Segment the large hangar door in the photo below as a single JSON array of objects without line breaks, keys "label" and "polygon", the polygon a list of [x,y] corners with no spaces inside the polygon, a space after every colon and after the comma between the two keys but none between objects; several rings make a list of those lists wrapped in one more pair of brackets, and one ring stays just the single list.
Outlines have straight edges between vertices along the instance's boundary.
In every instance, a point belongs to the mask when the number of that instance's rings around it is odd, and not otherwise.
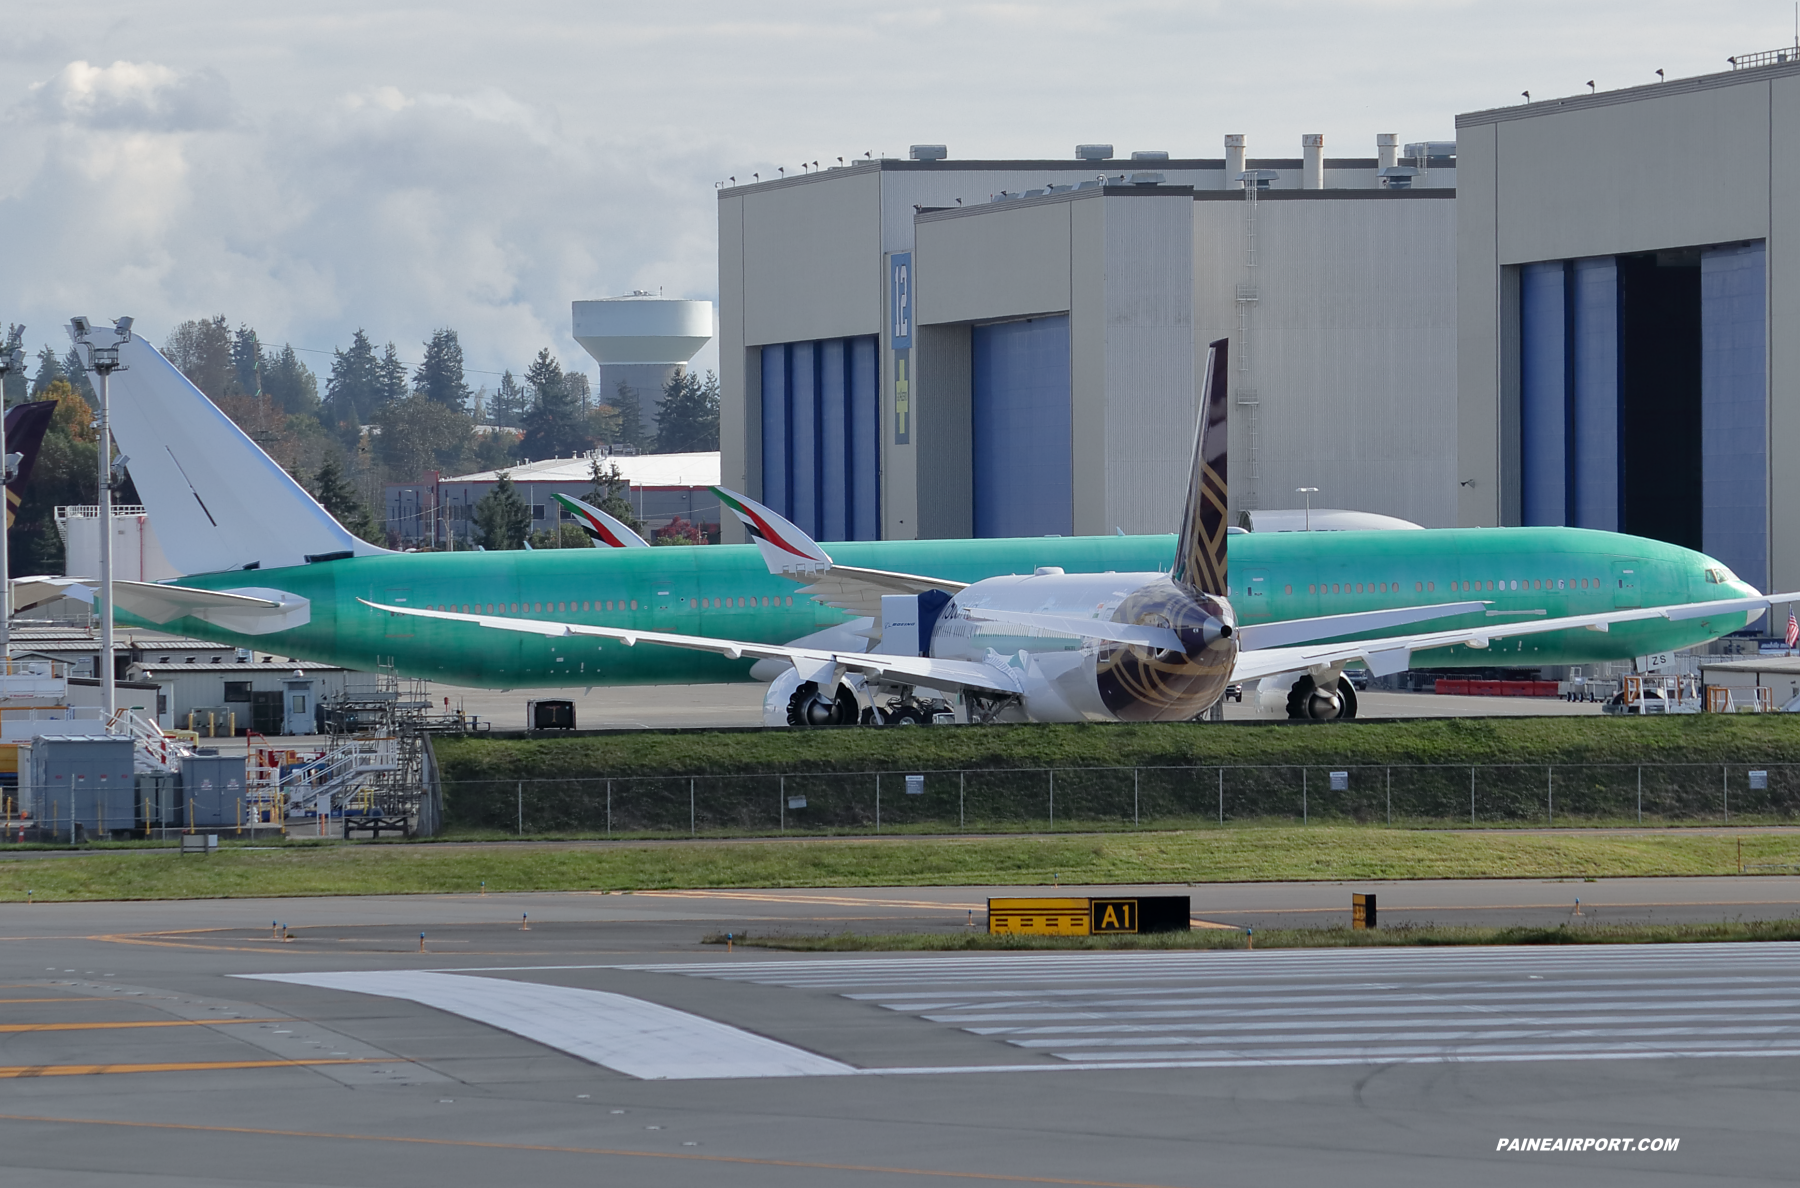
[{"label": "large hangar door", "polygon": [[1701,355],[1704,551],[1759,588],[1770,589],[1767,552],[1768,501],[1765,246],[1761,242],[1705,251],[1701,258]]},{"label": "large hangar door", "polygon": [[990,538],[1073,534],[1072,481],[1072,399],[1069,320],[1066,314],[972,327],[971,400],[974,536]]},{"label": "large hangar door", "polygon": [[879,491],[880,406],[875,336],[766,345],[761,349],[763,501],[812,536],[825,541],[878,539],[880,530]]}]

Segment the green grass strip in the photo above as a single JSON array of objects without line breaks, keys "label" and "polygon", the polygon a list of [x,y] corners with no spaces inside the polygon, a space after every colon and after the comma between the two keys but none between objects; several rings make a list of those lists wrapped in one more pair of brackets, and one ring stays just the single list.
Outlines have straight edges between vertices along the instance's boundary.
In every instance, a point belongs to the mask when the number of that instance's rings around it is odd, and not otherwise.
[{"label": "green grass strip", "polygon": [[0,902],[68,900],[124,900],[476,892],[484,881],[489,892],[717,888],[1105,884],[1374,879],[1618,877],[1734,874],[1740,854],[1751,872],[1790,873],[1800,868],[1800,834],[1661,831],[1618,833],[1433,832],[1364,826],[1311,826],[1103,835],[739,842],[571,844],[532,842],[471,846],[331,843],[260,848],[226,844],[212,857],[182,856],[171,849],[110,850],[70,855],[19,856],[0,863]]},{"label": "green grass strip", "polygon": [[[1597,924],[1562,924],[1546,927],[1421,926],[1405,925],[1358,931],[1343,927],[1257,930],[1253,938],[1257,949],[1415,947],[1490,945],[1525,946],[1789,941],[1800,940],[1800,919],[1774,921],[1667,925]],[[1249,940],[1241,930],[1212,928],[1137,936],[1073,937],[1063,938],[989,934],[977,931],[875,935],[845,933],[819,936],[734,934],[733,943],[752,947],[801,952],[1144,950],[1245,950]],[[726,945],[726,934],[704,936],[703,943]]]}]

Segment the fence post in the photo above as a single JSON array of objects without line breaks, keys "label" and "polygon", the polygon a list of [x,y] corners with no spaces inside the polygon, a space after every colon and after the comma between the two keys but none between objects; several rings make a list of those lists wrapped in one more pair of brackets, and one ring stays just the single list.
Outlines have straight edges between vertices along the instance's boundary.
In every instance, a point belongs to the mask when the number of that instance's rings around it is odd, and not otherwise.
[{"label": "fence post", "polygon": [[1309,813],[1307,799],[1307,769],[1303,766],[1303,825],[1307,824],[1309,820]]},{"label": "fence post", "polygon": [[1225,770],[1221,765],[1218,775],[1218,814],[1219,824],[1223,824],[1223,781]]},{"label": "fence post", "polygon": [[1391,797],[1391,766],[1385,769],[1386,797],[1386,809],[1387,823],[1391,828],[1392,820]]},{"label": "fence post", "polygon": [[785,809],[786,805],[785,788],[785,774],[779,774],[778,779],[778,806],[781,832],[785,832]]},{"label": "fence post", "polygon": [[965,801],[966,791],[966,770],[959,770],[959,831],[963,831],[966,827]]},{"label": "fence post", "polygon": [[517,830],[518,836],[522,837],[522,780],[516,785],[517,801]]},{"label": "fence post", "polygon": [[1640,764],[1637,769],[1637,822],[1641,827],[1642,821],[1642,768]]},{"label": "fence post", "polygon": [[1049,823],[1050,829],[1054,830],[1054,769],[1050,768],[1048,772],[1048,795]]},{"label": "fence post", "polygon": [[1134,766],[1134,828],[1140,824],[1139,804],[1140,800],[1140,769]]},{"label": "fence post", "polygon": [[690,836],[697,836],[697,824],[695,800],[695,778],[690,776]]},{"label": "fence post", "polygon": [[1722,764],[1722,785],[1724,812],[1724,820],[1729,822],[1729,796],[1728,767]]},{"label": "fence post", "polygon": [[1476,769],[1472,765],[1471,770],[1471,781],[1470,785],[1471,799],[1471,825],[1474,826],[1476,821]]},{"label": "fence post", "polygon": [[606,827],[608,838],[612,833],[612,780],[609,778],[606,782]]},{"label": "fence post", "polygon": [[875,832],[878,834],[881,827],[879,773],[875,774]]},{"label": "fence post", "polygon": [[1554,822],[1553,766],[1547,765],[1547,800],[1548,822],[1552,827]]}]

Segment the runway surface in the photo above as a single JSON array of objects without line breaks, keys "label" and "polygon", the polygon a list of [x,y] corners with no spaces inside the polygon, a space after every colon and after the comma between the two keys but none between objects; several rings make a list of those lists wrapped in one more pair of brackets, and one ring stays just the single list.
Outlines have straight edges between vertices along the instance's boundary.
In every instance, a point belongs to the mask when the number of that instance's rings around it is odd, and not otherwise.
[{"label": "runway surface", "polygon": [[[5,906],[0,915],[0,1185],[854,1184],[1025,1183],[1133,1185],[1754,1184],[1791,1182],[1791,1121],[1800,1096],[1800,945],[1562,947],[1515,949],[795,955],[698,943],[711,931],[962,930],[988,888],[457,896]],[[1192,896],[1197,919],[1344,919],[1350,889],[1378,891],[1384,921],[1410,910],[1484,918],[1570,919],[1577,890],[1584,915],[1793,916],[1800,878],[1155,887]],[[1519,1137],[1627,1140],[1631,1150],[1496,1151]],[[1638,1140],[1671,1140],[1675,1150],[1635,1150]]]}]

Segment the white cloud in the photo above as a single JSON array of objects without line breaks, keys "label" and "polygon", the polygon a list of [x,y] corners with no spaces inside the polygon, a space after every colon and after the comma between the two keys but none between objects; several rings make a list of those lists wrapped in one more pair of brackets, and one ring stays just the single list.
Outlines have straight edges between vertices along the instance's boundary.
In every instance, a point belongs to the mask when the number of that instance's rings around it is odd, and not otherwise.
[{"label": "white cloud", "polygon": [[32,85],[29,106],[43,120],[105,130],[185,131],[223,127],[231,116],[228,84],[215,70],[205,69],[183,72],[152,63],[115,62],[108,67],[95,67],[84,61],[73,61],[47,81]]}]

